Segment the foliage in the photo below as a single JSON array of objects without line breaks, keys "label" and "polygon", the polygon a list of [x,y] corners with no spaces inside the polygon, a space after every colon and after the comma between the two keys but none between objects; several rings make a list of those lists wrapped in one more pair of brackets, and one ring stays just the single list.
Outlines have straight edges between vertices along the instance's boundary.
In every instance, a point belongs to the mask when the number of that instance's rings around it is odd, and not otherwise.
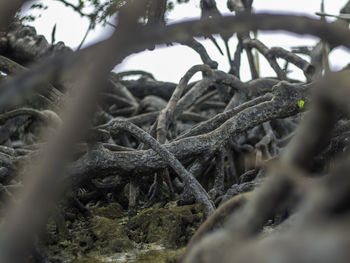
[{"label": "foliage", "polygon": [[299,108],[302,109],[304,107],[305,101],[301,100],[299,100],[298,103]]},{"label": "foliage", "polygon": [[[35,20],[37,18],[41,16],[40,14],[38,17],[31,14],[22,14],[24,15],[18,14],[20,21],[25,22],[31,22]],[[49,6],[42,4],[44,3],[38,2],[40,3],[34,3],[28,8],[31,10],[39,10],[43,11],[47,9],[48,7]]]},{"label": "foliage", "polygon": [[[94,29],[97,24],[101,24],[104,26],[111,23],[109,22],[112,17],[117,14],[120,10],[129,0],[78,0],[78,2],[73,0],[54,0],[60,2],[68,8],[72,9],[81,16],[90,19],[90,29]],[[168,0],[166,7],[167,13],[174,9],[175,5],[178,4],[188,3],[190,0]],[[44,11],[49,7],[41,0],[38,2],[36,2],[30,6],[29,10],[35,10]],[[21,21],[26,21],[30,22],[41,16],[41,13],[37,16],[30,14],[20,14],[19,16]]]}]

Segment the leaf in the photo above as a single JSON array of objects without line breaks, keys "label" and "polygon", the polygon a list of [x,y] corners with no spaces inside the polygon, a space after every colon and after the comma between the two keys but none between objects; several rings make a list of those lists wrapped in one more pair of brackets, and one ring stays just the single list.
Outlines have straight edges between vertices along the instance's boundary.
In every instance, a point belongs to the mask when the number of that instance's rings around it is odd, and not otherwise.
[{"label": "leaf", "polygon": [[299,100],[297,103],[300,109],[302,109],[304,107],[305,101],[303,100]]},{"label": "leaf", "polygon": [[167,10],[169,11],[173,9],[174,7],[174,3],[172,2],[168,2],[167,5]]},{"label": "leaf", "polygon": [[55,24],[52,30],[51,35],[51,44],[54,44],[55,42],[56,27],[56,24]]}]

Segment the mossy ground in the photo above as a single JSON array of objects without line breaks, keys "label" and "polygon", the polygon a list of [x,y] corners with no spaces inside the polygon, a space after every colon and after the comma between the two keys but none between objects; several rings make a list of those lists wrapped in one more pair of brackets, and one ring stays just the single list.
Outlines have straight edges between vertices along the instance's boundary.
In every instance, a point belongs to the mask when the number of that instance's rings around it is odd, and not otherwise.
[{"label": "mossy ground", "polygon": [[97,208],[90,208],[91,217],[80,217],[72,222],[68,221],[66,223],[68,231],[68,235],[64,237],[57,235],[55,225],[53,221],[48,224],[48,235],[46,240],[48,253],[53,262],[70,262],[74,263],[107,262],[175,262],[175,258],[179,257],[183,251],[184,247],[197,228],[198,228],[203,218],[202,208],[198,205],[177,206],[175,202],[166,204],[163,208],[156,205],[151,208],[141,209],[136,216],[129,219],[125,210],[117,203],[109,203]]}]

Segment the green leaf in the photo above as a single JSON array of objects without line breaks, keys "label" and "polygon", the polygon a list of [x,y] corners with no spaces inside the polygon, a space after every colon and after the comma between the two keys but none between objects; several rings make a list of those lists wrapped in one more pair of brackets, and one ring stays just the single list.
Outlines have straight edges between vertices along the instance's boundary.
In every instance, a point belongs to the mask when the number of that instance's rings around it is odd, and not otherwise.
[{"label": "green leaf", "polygon": [[299,100],[297,103],[300,109],[302,109],[304,107],[305,101],[303,100]]},{"label": "green leaf", "polygon": [[53,45],[55,42],[56,28],[56,24],[55,24],[52,30],[51,35],[51,44]]},{"label": "green leaf", "polygon": [[174,3],[172,2],[168,2],[167,5],[167,9],[168,11],[173,10],[174,6]]}]

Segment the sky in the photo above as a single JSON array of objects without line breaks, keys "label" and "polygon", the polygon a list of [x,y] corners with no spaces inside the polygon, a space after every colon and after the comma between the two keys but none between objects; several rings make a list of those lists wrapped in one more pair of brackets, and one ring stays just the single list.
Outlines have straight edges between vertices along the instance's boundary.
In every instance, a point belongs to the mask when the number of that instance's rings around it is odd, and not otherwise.
[{"label": "sky", "polygon": [[[175,44],[169,47],[163,46],[158,46],[154,51],[147,51],[132,55],[125,59],[122,64],[115,67],[114,71],[136,70],[144,70],[153,74],[158,80],[178,82],[188,69],[196,64],[202,64],[199,55],[190,48],[180,45]],[[89,25],[89,21],[81,17],[71,9],[66,7],[61,3],[54,0],[47,0],[48,9],[42,12],[42,16],[29,24],[35,27],[38,33],[44,35],[50,42],[52,29],[56,23],[56,40],[63,42],[74,49],[79,45]],[[321,0],[254,0],[253,6],[256,13],[266,12],[295,14],[318,18],[314,13],[320,11],[320,4]],[[278,46],[288,49],[295,46],[304,45],[314,45],[319,40],[314,37],[295,35],[284,32],[258,32],[258,39],[264,43],[268,47]],[[171,23],[200,17],[199,0],[190,0],[188,4],[175,5],[175,9],[168,15],[168,22]],[[337,70],[350,63],[350,52],[344,48],[338,48],[330,54],[330,62],[332,70]],[[205,46],[211,58],[219,63],[219,70],[228,71],[229,67],[227,57],[221,55],[213,44],[209,40],[199,39],[201,43]],[[106,27],[99,26],[92,32],[90,32],[84,46],[90,45],[107,37],[113,32],[113,27],[107,25]],[[344,6],[347,0],[325,0],[325,12],[332,14],[338,14],[340,9]],[[263,57],[259,55],[261,76],[275,76],[274,72]],[[242,54],[241,75],[242,80],[247,81],[251,76],[245,54]],[[232,14],[226,7],[226,0],[217,0],[217,5],[222,14]],[[305,80],[301,71],[295,67],[289,67],[292,72],[291,77],[298,79]],[[232,55],[237,42],[233,36],[229,42]],[[220,38],[216,39],[224,51],[224,44]],[[197,73],[193,79],[199,79],[201,74]],[[280,59],[279,61],[281,66],[285,65]],[[32,11],[30,13],[38,14]],[[328,17],[327,20],[332,21]]]}]

